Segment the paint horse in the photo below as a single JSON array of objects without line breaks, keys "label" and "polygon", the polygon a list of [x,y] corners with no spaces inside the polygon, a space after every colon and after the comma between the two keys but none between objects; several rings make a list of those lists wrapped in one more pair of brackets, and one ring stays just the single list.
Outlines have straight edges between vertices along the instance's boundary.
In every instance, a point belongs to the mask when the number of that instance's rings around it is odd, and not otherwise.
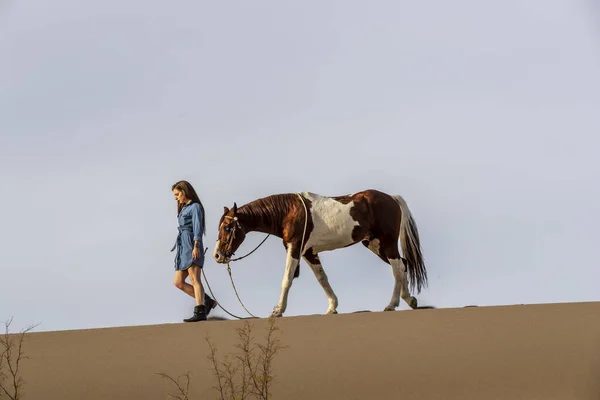
[{"label": "paint horse", "polygon": [[[400,195],[391,195],[375,190],[366,190],[351,195],[337,196],[325,196],[308,192],[270,195],[253,201],[238,208],[234,202],[232,210],[225,206],[223,215],[220,219],[218,235],[213,255],[217,263],[227,264],[249,232],[264,232],[281,238],[287,251],[286,265],[279,302],[270,315],[280,317],[286,311],[288,295],[293,279],[299,276],[299,261],[301,256],[310,267],[327,296],[329,304],[326,314],[337,314],[338,301],[320,261],[318,253],[347,247],[360,242],[391,267],[395,283],[390,301],[383,311],[392,311],[399,306],[400,297],[413,309],[417,308],[417,299],[410,294],[408,282],[410,276],[411,288],[419,293],[427,283],[427,273],[421,249],[417,225],[405,200]],[[398,239],[401,245],[403,257],[399,254]]]}]

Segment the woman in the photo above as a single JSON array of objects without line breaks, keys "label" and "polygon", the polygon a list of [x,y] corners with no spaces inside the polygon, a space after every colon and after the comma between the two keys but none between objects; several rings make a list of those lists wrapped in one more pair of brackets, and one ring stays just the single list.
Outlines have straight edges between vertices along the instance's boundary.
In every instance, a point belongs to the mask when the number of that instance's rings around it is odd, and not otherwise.
[{"label": "woman", "polygon": [[[172,190],[178,205],[178,212],[179,232],[175,245],[171,251],[177,249],[175,260],[175,272],[174,285],[195,299],[196,303],[193,316],[184,320],[184,322],[194,322],[206,320],[210,311],[216,306],[216,302],[205,293],[201,280],[200,272],[203,267],[205,259],[202,236],[206,235],[205,228],[204,208],[191,184],[182,180],[172,185]],[[184,281],[190,276],[191,285]]]}]

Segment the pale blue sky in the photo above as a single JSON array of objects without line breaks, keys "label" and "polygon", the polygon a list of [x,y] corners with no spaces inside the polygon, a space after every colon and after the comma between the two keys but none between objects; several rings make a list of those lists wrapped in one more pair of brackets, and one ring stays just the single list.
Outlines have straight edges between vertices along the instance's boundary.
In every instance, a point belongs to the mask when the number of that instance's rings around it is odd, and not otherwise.
[{"label": "pale blue sky", "polygon": [[[176,235],[176,207],[169,187],[180,178],[193,182],[207,210],[207,245],[211,254],[223,205],[242,204],[267,194],[305,190],[333,196],[373,188],[404,195],[418,223],[430,278],[429,288],[417,296],[421,303],[444,307],[600,300],[596,231],[600,225],[600,162],[597,157],[600,140],[600,20],[595,2],[542,0],[523,2],[437,1],[433,2],[383,1],[256,2],[118,1],[86,2],[65,0],[20,2],[0,0],[0,244],[0,320],[15,316],[13,329],[40,322],[37,331],[178,322],[191,314],[194,300],[173,287],[173,245]],[[361,245],[321,255],[323,264],[339,300],[339,312],[385,308],[394,284],[390,268]],[[278,300],[286,255],[279,239],[270,238],[255,254],[231,266],[243,302],[255,314],[266,317]],[[304,263],[291,289],[287,316],[326,312],[327,296]],[[219,300],[231,311],[246,316],[234,294],[225,267],[208,258],[205,271]],[[251,233],[239,254],[252,250],[265,236]]]}]

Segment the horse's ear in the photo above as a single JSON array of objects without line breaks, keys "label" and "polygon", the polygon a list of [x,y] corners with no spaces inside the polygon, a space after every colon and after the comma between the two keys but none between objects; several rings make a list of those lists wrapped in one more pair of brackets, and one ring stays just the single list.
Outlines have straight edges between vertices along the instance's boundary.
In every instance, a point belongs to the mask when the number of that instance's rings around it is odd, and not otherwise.
[{"label": "horse's ear", "polygon": [[233,210],[233,214],[235,215],[237,214],[237,205],[235,201],[232,209]]},{"label": "horse's ear", "polygon": [[226,206],[224,206],[224,211],[223,215],[225,215],[229,212],[229,208]]}]

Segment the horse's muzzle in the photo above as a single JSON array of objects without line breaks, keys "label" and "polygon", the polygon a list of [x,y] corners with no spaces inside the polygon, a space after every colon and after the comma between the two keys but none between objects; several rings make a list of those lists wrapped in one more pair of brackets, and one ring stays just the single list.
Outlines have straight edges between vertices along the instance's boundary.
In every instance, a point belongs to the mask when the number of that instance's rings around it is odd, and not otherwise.
[{"label": "horse's muzzle", "polygon": [[216,262],[219,263],[224,264],[228,262],[229,262],[230,257],[224,255],[219,251],[218,250],[214,252],[213,256]]}]

